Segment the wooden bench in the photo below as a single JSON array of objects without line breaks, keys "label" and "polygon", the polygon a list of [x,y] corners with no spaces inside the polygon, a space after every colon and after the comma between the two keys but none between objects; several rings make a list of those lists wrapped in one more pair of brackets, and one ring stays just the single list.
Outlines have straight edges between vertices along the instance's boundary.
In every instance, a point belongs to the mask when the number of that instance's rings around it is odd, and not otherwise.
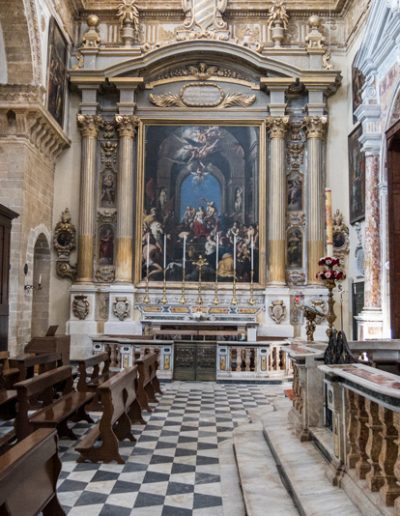
[{"label": "wooden bench", "polygon": [[77,386],[77,390],[80,392],[92,392],[96,393],[95,398],[88,409],[92,410],[102,410],[101,402],[99,394],[97,390],[100,385],[116,374],[116,372],[110,372],[110,357],[108,353],[104,352],[92,356],[88,358],[79,360],[78,362],[79,378]]},{"label": "wooden bench", "polygon": [[11,365],[19,370],[19,381],[22,381],[28,378],[33,378],[35,371],[35,367],[37,367],[39,374],[61,366],[62,364],[62,357],[60,353],[35,354],[29,353],[24,353],[10,360]]},{"label": "wooden bench", "polygon": [[[17,390],[0,389],[0,416],[9,419],[15,416],[15,405],[17,398]],[[0,452],[2,452],[5,447],[8,446],[11,441],[15,439],[16,435],[15,430],[11,430],[0,437]]]},{"label": "wooden bench", "polygon": [[20,373],[18,368],[10,366],[9,351],[0,351],[0,389],[8,389],[12,388],[13,384],[20,380]]},{"label": "wooden bench", "polygon": [[[37,428],[44,427],[57,428],[60,437],[65,436],[71,439],[77,438],[67,424],[68,420],[85,420],[92,423],[93,421],[84,409],[94,399],[95,393],[73,391],[72,366],[62,366],[14,385],[17,391],[17,414],[15,422],[16,433],[19,441],[24,438]],[[40,396],[44,407],[30,415],[28,414],[31,398]]]},{"label": "wooden bench", "polygon": [[31,516],[41,512],[46,516],[57,516],[65,514],[58,500],[56,490],[57,482],[61,468],[61,463],[58,455],[57,436],[54,430],[41,428],[3,454],[0,458],[0,514],[12,516]]},{"label": "wooden bench", "polygon": [[149,412],[153,412],[148,402],[157,402],[155,395],[157,393],[162,394],[157,376],[157,370],[159,363],[159,350],[151,351],[149,349],[145,349],[143,355],[140,351],[135,353],[135,363],[138,367],[139,376],[138,387],[138,399],[141,409]]},{"label": "wooden bench", "polygon": [[[81,440],[76,448],[80,455],[78,462],[83,462],[87,460],[94,462],[109,462],[114,460],[121,464],[125,462],[122,458],[119,452],[119,441],[126,439],[135,442],[136,440],[131,431],[132,420],[135,416],[135,410],[138,406],[136,398],[137,372],[137,366],[122,370],[107,381],[101,384],[98,388],[101,398],[101,402],[103,406],[103,411],[101,419],[98,424],[91,429]],[[100,443],[96,443],[99,439]]]}]

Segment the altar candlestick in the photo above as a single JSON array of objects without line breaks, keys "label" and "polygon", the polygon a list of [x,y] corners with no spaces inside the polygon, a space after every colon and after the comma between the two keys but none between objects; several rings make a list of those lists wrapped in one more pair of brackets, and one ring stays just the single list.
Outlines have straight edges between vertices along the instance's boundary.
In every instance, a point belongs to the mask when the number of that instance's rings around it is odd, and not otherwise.
[{"label": "altar candlestick", "polygon": [[326,232],[327,256],[333,256],[333,227],[332,204],[332,190],[329,188],[325,188],[325,200],[326,222]]},{"label": "altar candlestick", "polygon": [[236,235],[234,235],[233,249],[234,253],[233,254],[234,268],[234,272],[236,275]]},{"label": "altar candlestick", "polygon": [[147,233],[147,253],[146,266],[147,270],[149,269],[150,261],[150,235],[151,234]]},{"label": "altar candlestick", "polygon": [[184,235],[183,240],[183,269],[185,269],[186,259],[186,239],[187,239],[186,235]]},{"label": "altar candlestick", "polygon": [[251,240],[251,270],[254,270],[254,238],[252,235]]},{"label": "altar candlestick", "polygon": [[219,257],[219,236],[217,233],[216,240],[216,263],[215,267],[216,273],[216,275],[218,271]]},{"label": "altar candlestick", "polygon": [[167,240],[167,236],[164,232],[164,241],[163,258],[163,265],[164,271],[166,268],[166,259],[167,257],[166,252]]}]

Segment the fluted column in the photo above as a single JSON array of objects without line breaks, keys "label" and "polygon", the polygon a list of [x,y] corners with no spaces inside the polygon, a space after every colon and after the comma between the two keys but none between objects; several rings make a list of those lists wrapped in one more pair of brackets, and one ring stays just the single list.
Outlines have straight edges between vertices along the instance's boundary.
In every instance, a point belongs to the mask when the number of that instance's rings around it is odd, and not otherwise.
[{"label": "fluted column", "polygon": [[286,178],[285,155],[285,137],[289,122],[289,117],[270,117],[267,121],[270,130],[271,146],[270,184],[269,191],[269,283],[273,285],[278,285],[285,284],[286,228]]},{"label": "fluted column", "polygon": [[307,239],[308,243],[308,284],[319,284],[316,275],[319,270],[318,261],[324,254],[324,237],[325,223],[323,195],[324,187],[323,150],[323,142],[325,138],[328,120],[327,117],[310,116],[305,118],[305,125],[308,142],[308,186],[307,199],[308,209],[307,213],[308,229]]},{"label": "fluted column", "polygon": [[118,196],[117,207],[118,214],[117,225],[116,254],[116,281],[122,283],[132,283],[133,261],[133,232],[134,180],[133,169],[134,147],[133,143],[136,132],[137,117],[130,115],[116,115],[116,121],[120,138],[119,153]]},{"label": "fluted column", "polygon": [[95,194],[96,154],[96,147],[99,128],[101,121],[101,117],[94,115],[88,115],[78,114],[77,121],[81,132],[82,140],[81,171],[79,232],[78,243],[78,262],[77,281],[82,282],[93,282],[94,235],[95,233],[95,208],[94,204]]}]

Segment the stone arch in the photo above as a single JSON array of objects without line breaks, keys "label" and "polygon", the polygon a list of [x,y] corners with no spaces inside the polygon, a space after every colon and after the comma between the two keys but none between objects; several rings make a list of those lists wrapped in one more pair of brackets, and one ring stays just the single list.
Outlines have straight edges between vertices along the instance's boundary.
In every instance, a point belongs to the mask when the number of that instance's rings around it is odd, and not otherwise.
[{"label": "stone arch", "polygon": [[[31,229],[28,239],[26,256],[27,272],[25,279],[25,285],[30,285],[34,287],[31,294],[26,296],[31,309],[31,336],[39,336],[44,334],[47,329],[49,316],[50,267],[50,262],[51,254],[50,249],[51,235],[50,231],[43,223],[35,228]],[[40,282],[41,288],[37,288]]]},{"label": "stone arch", "polygon": [[7,78],[7,82],[11,84],[26,84],[39,83],[41,78],[40,65],[40,39],[35,0],[0,0],[0,23],[2,27],[5,53],[8,74]]}]

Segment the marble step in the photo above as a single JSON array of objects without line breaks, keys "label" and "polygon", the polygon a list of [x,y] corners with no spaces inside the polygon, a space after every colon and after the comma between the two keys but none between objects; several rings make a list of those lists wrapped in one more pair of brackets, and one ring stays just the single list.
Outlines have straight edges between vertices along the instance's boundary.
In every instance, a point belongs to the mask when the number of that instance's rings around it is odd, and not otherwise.
[{"label": "marble step", "polygon": [[263,433],[287,488],[301,515],[308,516],[357,516],[362,514],[349,498],[343,489],[332,485],[326,476],[327,463],[318,449],[310,442],[301,442],[292,432],[288,425],[288,412],[291,406],[290,402],[282,401],[275,406],[277,410],[266,415],[259,415],[263,428]]},{"label": "marble step", "polygon": [[233,443],[240,483],[247,516],[298,516],[299,514],[291,498],[282,483],[273,457],[264,438],[263,427],[260,423],[241,425],[234,430]]}]

